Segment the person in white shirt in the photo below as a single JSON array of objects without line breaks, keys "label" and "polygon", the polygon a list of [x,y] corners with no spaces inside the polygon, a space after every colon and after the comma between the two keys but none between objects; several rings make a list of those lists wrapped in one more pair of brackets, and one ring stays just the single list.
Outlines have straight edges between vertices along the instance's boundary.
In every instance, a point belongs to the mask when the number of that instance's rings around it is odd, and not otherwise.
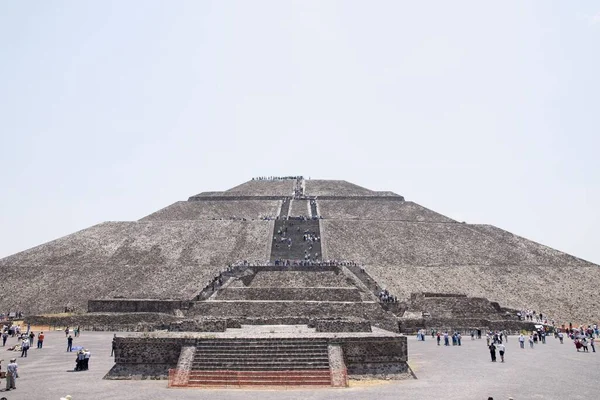
[{"label": "person in white shirt", "polygon": [[499,354],[501,359],[502,364],[504,362],[505,346],[501,341],[497,346],[497,349],[499,350]]},{"label": "person in white shirt", "polygon": [[523,334],[522,334],[519,336],[519,340],[520,346],[523,350],[524,349],[524,345],[525,339]]}]

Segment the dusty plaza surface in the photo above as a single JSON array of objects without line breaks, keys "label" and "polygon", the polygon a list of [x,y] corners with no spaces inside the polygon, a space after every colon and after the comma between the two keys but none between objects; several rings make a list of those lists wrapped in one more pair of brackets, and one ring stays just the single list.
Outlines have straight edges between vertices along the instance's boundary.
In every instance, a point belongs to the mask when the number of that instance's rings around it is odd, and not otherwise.
[{"label": "dusty plaza surface", "polygon": [[[67,353],[65,334],[59,331],[47,333],[43,349],[31,348],[28,358],[20,358],[20,353],[6,351],[6,347],[0,349],[3,371],[10,357],[17,357],[20,375],[16,390],[4,392],[5,380],[1,381],[1,395],[10,400],[22,399],[35,400],[57,400],[69,394],[76,400],[101,399],[250,399],[254,398],[275,399],[485,399],[492,395],[495,400],[512,398],[517,399],[596,399],[600,382],[600,353],[577,353],[570,339],[560,346],[558,339],[550,337],[545,345],[539,344],[533,349],[519,349],[516,337],[509,337],[505,363],[492,363],[484,339],[472,341],[465,336],[462,346],[439,346],[429,337],[422,343],[413,336],[408,337],[409,363],[418,379],[398,381],[351,381],[350,388],[259,390],[235,389],[224,390],[186,389],[168,389],[166,380],[111,381],[102,379],[114,363],[110,356],[112,332],[83,332],[73,345],[87,347],[92,353],[89,371],[72,372],[75,364],[75,353]],[[7,346],[15,345],[17,338],[9,338]],[[117,333],[120,337],[128,333]]]}]

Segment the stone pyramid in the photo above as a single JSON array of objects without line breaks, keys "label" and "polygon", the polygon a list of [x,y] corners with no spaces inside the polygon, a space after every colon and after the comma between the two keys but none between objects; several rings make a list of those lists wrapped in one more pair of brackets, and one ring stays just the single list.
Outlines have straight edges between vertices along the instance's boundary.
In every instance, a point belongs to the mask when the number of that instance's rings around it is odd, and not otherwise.
[{"label": "stone pyramid", "polygon": [[[88,299],[116,298],[193,299],[211,279],[228,265],[240,260],[273,260],[273,240],[276,218],[302,216],[317,221],[322,239],[319,257],[324,260],[351,260],[360,263],[379,285],[406,301],[415,292],[457,293],[485,298],[515,309],[527,308],[543,312],[561,322],[590,322],[600,317],[600,305],[586,300],[596,293],[600,280],[599,266],[526,239],[490,225],[476,225],[459,222],[414,203],[395,193],[374,191],[341,180],[308,180],[300,177],[254,179],[223,192],[203,192],[159,210],[137,221],[102,223],[0,260],[0,307],[5,310],[21,310],[27,314],[62,312],[68,306],[85,312]],[[23,271],[29,271],[27,280],[23,281]]]}]

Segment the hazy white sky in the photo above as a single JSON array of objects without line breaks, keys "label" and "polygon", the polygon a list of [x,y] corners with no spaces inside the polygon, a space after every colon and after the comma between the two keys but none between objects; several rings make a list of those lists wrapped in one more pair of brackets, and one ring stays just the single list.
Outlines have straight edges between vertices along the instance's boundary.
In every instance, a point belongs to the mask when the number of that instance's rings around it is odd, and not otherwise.
[{"label": "hazy white sky", "polygon": [[596,1],[388,1],[98,1],[39,1],[3,1],[0,11],[0,258],[107,220],[134,220],[198,192],[226,189],[258,175],[301,174],[315,178],[342,179],[376,190],[390,190],[443,214],[470,223],[488,223],[599,264],[600,188],[600,3]]}]

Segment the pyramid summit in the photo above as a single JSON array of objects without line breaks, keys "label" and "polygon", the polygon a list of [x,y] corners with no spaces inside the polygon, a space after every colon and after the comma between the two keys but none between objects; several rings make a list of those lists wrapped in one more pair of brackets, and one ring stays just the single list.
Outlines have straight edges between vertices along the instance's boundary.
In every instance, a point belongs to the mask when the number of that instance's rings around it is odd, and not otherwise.
[{"label": "pyramid summit", "polygon": [[[1,291],[0,306],[5,310],[22,310],[26,315],[57,313],[67,308],[85,312],[93,301],[147,299],[191,302],[199,300],[223,270],[239,263],[277,265],[290,261],[297,266],[325,268],[324,261],[347,262],[364,269],[365,278],[356,284],[386,289],[403,305],[394,310],[398,318],[413,307],[414,293],[431,293],[482,298],[514,310],[532,309],[550,316],[558,322],[589,322],[599,317],[600,307],[594,303],[583,305],[580,299],[596,293],[600,278],[600,268],[596,265],[490,225],[468,224],[456,221],[391,192],[374,191],[342,180],[311,180],[293,176],[289,177],[258,177],[223,192],[202,192],[168,206],[136,221],[102,223],[0,260]],[[313,299],[333,293],[347,299],[363,296],[323,270],[323,284],[336,290],[306,292],[291,282],[288,286],[274,270],[261,278],[279,288],[273,292],[287,301]],[[233,286],[223,297],[234,299],[265,295]],[[215,303],[186,306],[203,315],[217,314]],[[260,318],[260,310],[249,306],[239,316]],[[361,316],[369,306],[361,303],[360,312],[347,311]],[[23,284],[22,270],[33,271]],[[332,308],[334,317],[348,312]],[[17,286],[19,296],[9,296]]]}]

